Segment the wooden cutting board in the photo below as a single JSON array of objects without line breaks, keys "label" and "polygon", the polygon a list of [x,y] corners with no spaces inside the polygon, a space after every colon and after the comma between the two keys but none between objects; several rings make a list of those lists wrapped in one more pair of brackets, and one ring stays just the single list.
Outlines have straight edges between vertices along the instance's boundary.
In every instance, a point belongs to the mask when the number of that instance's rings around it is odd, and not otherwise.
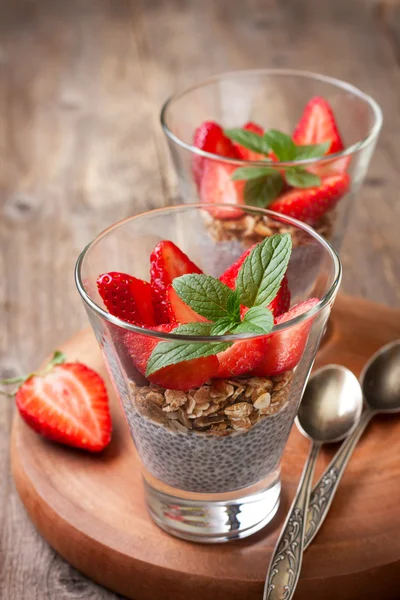
[{"label": "wooden cutting board", "polygon": [[[205,598],[216,600],[261,600],[265,575],[275,542],[295,491],[308,449],[308,442],[293,428],[284,456],[282,468],[283,494],[280,509],[271,524],[253,537],[221,545],[198,545],[175,539],[162,531],[149,519],[144,503],[139,461],[122,414],[110,385],[95,338],[88,328],[60,347],[70,360],[80,360],[97,370],[107,381],[111,398],[114,427],[113,442],[102,455],[92,456],[47,442],[35,434],[16,415],[12,438],[12,465],[17,488],[30,517],[43,537],[67,560],[85,575],[132,600],[199,600]],[[376,418],[364,435],[350,463],[328,518],[316,539],[305,555],[301,577],[295,597],[299,600],[400,600],[400,417]],[[341,296],[336,302],[328,335],[318,355],[316,366],[334,362],[345,364],[358,375],[367,358],[382,345],[400,337],[400,312],[359,299]],[[318,465],[318,475],[327,464],[335,448],[324,451]]]}]

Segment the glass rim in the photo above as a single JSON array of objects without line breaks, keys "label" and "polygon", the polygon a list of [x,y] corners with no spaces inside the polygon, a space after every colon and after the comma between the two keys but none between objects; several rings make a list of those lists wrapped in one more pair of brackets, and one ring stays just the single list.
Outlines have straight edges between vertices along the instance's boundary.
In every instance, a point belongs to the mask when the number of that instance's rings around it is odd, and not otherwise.
[{"label": "glass rim", "polygon": [[[322,245],[328,252],[335,266],[335,271],[333,281],[329,289],[319,302],[309,310],[296,317],[285,322],[274,326],[269,334],[232,334],[220,336],[193,336],[160,332],[131,324],[116,317],[100,306],[93,300],[84,287],[81,272],[84,260],[92,248],[98,244],[104,237],[133,221],[149,215],[160,213],[177,213],[183,210],[206,210],[203,204],[182,204],[176,206],[164,207],[143,212],[119,221],[100,232],[82,251],[79,255],[75,267],[75,282],[81,297],[86,305],[99,316],[109,322],[131,332],[169,341],[181,340],[195,342],[234,342],[262,338],[272,333],[279,332],[301,323],[315,316],[324,309],[335,295],[341,281],[342,273],[342,266],[338,254],[331,244],[306,224],[287,216],[265,209],[243,206],[243,211],[255,212],[289,224],[308,233]],[[215,204],[225,208],[227,204]]]},{"label": "glass rim", "polygon": [[317,158],[304,159],[295,161],[279,161],[267,162],[268,166],[276,167],[305,166],[329,162],[344,157],[352,155],[365,148],[377,138],[382,127],[383,117],[382,111],[378,103],[369,95],[365,93],[355,86],[349,83],[339,79],[305,70],[269,68],[265,69],[247,69],[224,72],[209,77],[169,96],[162,106],[160,116],[161,126],[166,136],[177,145],[199,156],[237,166],[248,166],[265,167],[267,161],[255,161],[231,158],[207,152],[185,142],[173,133],[167,124],[167,111],[172,104],[190,92],[226,78],[243,77],[261,75],[298,77],[311,79],[332,85],[350,92],[362,100],[371,107],[375,121],[368,134],[362,139],[341,151]]}]

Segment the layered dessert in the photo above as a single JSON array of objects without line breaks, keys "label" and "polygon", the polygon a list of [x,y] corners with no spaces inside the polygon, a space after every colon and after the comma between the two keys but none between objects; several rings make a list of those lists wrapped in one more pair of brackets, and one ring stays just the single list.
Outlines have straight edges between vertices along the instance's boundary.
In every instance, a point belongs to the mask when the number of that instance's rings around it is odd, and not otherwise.
[{"label": "layered dessert", "polygon": [[183,491],[198,493],[226,493],[258,483],[276,470],[294,419],[304,378],[301,365],[313,319],[309,318],[293,326],[284,326],[291,320],[309,311],[319,302],[314,297],[291,307],[290,283],[286,273],[292,249],[291,236],[285,233],[272,235],[247,249],[218,279],[206,274],[170,240],[159,242],[150,256],[150,282],[143,281],[130,274],[111,272],[99,275],[97,282],[99,293],[108,311],[123,321],[137,327],[130,330],[110,327],[112,339],[104,350],[105,358],[117,388],[138,452],[147,471],[163,483]]},{"label": "layered dessert", "polygon": [[[249,245],[271,234],[266,232],[279,228],[279,224],[261,216],[243,215],[243,211],[212,205],[218,203],[246,205],[269,209],[297,219],[310,225],[320,234],[331,242],[338,211],[338,204],[349,190],[351,182],[349,174],[350,156],[338,155],[345,150],[332,108],[323,97],[314,97],[307,104],[294,131],[290,134],[273,129],[266,130],[252,121],[233,129],[223,129],[218,123],[209,121],[202,123],[194,133],[193,145],[206,152],[220,156],[221,160],[213,160],[197,155],[193,156],[192,171],[201,202],[208,205],[208,225],[215,239],[219,241],[235,238],[248,239]],[[241,167],[226,158],[246,161]],[[294,246],[302,243],[301,236],[293,239]],[[322,159],[315,163],[306,161]]]}]

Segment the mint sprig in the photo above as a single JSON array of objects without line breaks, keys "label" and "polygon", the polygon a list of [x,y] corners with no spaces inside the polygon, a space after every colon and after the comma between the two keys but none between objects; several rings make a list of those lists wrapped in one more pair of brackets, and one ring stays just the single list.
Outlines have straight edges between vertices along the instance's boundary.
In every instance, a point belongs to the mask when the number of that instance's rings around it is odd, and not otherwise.
[{"label": "mint sprig", "polygon": [[293,187],[300,188],[314,187],[321,184],[321,178],[301,166],[293,166],[274,168],[271,153],[281,162],[294,162],[307,159],[319,158],[325,155],[330,145],[330,141],[320,144],[296,145],[290,136],[277,130],[272,129],[267,131],[262,135],[240,129],[228,129],[224,131],[228,137],[249,149],[265,155],[265,160],[269,162],[269,166],[239,167],[232,175],[233,180],[245,180],[244,197],[246,204],[259,207],[267,207],[281,194],[285,182]]},{"label": "mint sprig", "polygon": [[[272,330],[274,322],[273,314],[267,307],[276,296],[287,268],[292,246],[290,234],[270,236],[252,249],[238,273],[235,290],[230,289],[219,280],[205,274],[190,274],[175,278],[172,284],[174,289],[183,302],[199,314],[207,318],[210,322],[195,322],[182,325],[173,330],[174,334],[216,337],[216,342],[192,342],[188,340],[164,341],[158,343],[150,356],[146,371],[147,376],[163,368],[174,364],[220,353],[229,348],[233,342],[218,342],[218,336],[230,333],[244,333],[267,334]],[[241,305],[249,308],[241,319]]]}]

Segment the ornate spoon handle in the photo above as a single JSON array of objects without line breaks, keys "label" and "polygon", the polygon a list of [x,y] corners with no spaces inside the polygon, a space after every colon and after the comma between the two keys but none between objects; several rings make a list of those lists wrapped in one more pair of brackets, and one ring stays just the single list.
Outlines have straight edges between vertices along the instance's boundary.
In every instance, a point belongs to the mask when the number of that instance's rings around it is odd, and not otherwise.
[{"label": "ornate spoon handle", "polygon": [[349,460],[364,430],[375,413],[369,409],[365,409],[357,426],[351,434],[345,440],[327,468],[313,489],[311,494],[306,521],[306,532],[304,538],[304,550],[307,548],[319,530],[328,512],[337,489]]},{"label": "ornate spoon handle", "polygon": [[305,525],[305,517],[309,500],[311,484],[316,461],[321,445],[313,443],[312,447],[301,478],[296,496],[293,502],[273,554],[269,568],[264,589],[263,600],[290,600],[294,593],[298,580],[301,568]]}]

